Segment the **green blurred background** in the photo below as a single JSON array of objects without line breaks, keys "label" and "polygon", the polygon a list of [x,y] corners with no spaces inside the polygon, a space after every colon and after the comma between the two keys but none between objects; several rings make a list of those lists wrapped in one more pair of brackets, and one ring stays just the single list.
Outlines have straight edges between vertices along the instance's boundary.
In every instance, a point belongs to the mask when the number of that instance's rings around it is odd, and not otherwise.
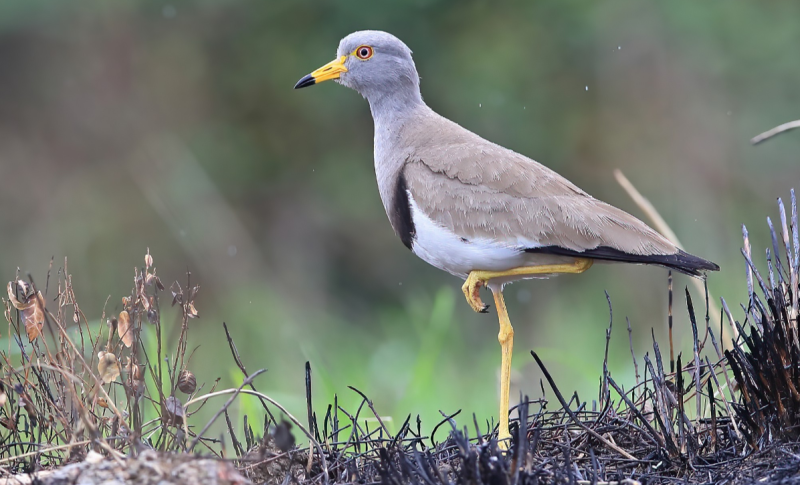
[{"label": "green blurred background", "polygon": [[[665,217],[689,251],[719,263],[723,269],[708,279],[710,291],[735,305],[745,298],[740,224],[749,224],[756,255],[768,245],[765,216],[776,216],[775,199],[800,182],[800,136],[788,134],[755,148],[747,140],[766,129],[800,117],[800,2],[715,1],[525,1],[511,2],[420,0],[414,2],[239,0],[169,2],[41,1],[0,2],[0,273],[13,280],[17,267],[43,281],[51,255],[59,268],[66,256],[81,307],[90,319],[99,319],[106,297],[116,311],[148,246],[166,286],[190,269],[202,288],[196,304],[202,318],[191,321],[189,348],[200,345],[190,367],[202,382],[240,383],[220,325],[226,320],[248,369],[269,368],[255,384],[300,416],[305,415],[303,362],[313,364],[316,410],[321,413],[337,391],[343,406],[352,408],[361,399],[345,386],[353,385],[373,398],[377,410],[398,428],[407,414],[420,414],[428,430],[446,413],[463,409],[462,424],[495,417],[500,357],[496,316],[472,314],[459,292],[461,282],[415,258],[394,235],[379,200],[372,164],[372,123],[366,101],[334,82],[297,92],[291,88],[300,77],[333,58],[340,38],[357,29],[382,29],[401,37],[414,51],[425,99],[435,110],[485,137],[545,163],[597,197],[644,217],[614,181],[612,170],[619,167]],[[613,299],[615,323],[609,368],[619,382],[634,382],[624,318],[631,320],[637,357],[651,349],[651,327],[666,349],[667,272],[659,268],[602,265],[583,275],[520,283],[507,288],[507,302],[516,331],[513,398],[521,392],[540,397],[540,373],[528,352],[536,348],[566,394],[576,389],[583,400],[596,397],[608,319],[605,289]],[[685,351],[690,337],[682,291],[689,278],[677,275],[676,336]],[[236,411],[259,409],[245,398]]]}]

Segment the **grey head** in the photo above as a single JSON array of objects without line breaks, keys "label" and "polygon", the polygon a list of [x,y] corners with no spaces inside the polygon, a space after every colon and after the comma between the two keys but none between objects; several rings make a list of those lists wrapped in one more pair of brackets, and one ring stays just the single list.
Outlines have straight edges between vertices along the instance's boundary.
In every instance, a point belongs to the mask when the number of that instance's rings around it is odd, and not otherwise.
[{"label": "grey head", "polygon": [[422,103],[419,86],[419,76],[412,58],[410,49],[398,38],[386,32],[369,30],[355,32],[340,40],[336,59],[301,79],[294,87],[298,89],[329,80],[333,80],[356,91],[369,101],[373,113],[377,110],[396,110]]}]

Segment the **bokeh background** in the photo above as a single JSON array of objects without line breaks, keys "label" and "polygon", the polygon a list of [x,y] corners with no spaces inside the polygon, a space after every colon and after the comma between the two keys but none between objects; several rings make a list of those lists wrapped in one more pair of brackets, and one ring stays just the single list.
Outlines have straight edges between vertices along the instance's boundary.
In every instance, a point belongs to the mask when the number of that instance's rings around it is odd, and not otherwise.
[{"label": "bokeh background", "polygon": [[[475,1],[418,0],[413,2],[244,0],[106,2],[25,0],[0,2],[0,274],[10,281],[18,268],[43,282],[52,255],[58,270],[67,256],[80,306],[91,320],[116,309],[149,246],[163,282],[184,281],[187,268],[202,288],[196,303],[201,319],[191,321],[190,348],[200,345],[190,366],[202,382],[241,383],[220,324],[227,321],[248,369],[268,368],[256,385],[302,417],[305,413],[303,363],[312,362],[316,408],[321,412],[336,392],[345,408],[361,401],[348,384],[371,396],[379,413],[399,427],[407,414],[420,415],[428,430],[446,413],[462,409],[463,424],[496,416],[499,358],[496,315],[474,315],[463,301],[458,280],[419,261],[394,236],[379,200],[372,164],[372,123],[366,101],[333,82],[293,92],[295,80],[333,58],[340,37],[358,29],[382,29],[396,34],[413,49],[425,100],[437,111],[485,137],[544,162],[597,197],[645,217],[613,179],[618,167],[656,206],[690,251],[719,263],[723,269],[707,280],[714,299],[722,295],[735,306],[745,298],[740,224],[747,223],[758,255],[769,245],[764,217],[777,215],[775,200],[800,183],[800,136],[789,133],[756,148],[747,141],[758,132],[800,117],[800,2]],[[651,329],[664,343],[667,317],[667,271],[657,268],[603,265],[585,274],[512,285],[505,294],[516,331],[514,392],[541,396],[540,375],[528,352],[536,348],[566,394],[576,389],[584,400],[596,396],[609,316],[604,289],[614,301],[614,325],[608,366],[617,381],[634,382],[625,318],[630,318],[637,358],[652,350]],[[690,333],[682,293],[689,279],[677,275],[676,340],[685,352]],[[237,414],[258,407],[244,398],[234,407]]]}]

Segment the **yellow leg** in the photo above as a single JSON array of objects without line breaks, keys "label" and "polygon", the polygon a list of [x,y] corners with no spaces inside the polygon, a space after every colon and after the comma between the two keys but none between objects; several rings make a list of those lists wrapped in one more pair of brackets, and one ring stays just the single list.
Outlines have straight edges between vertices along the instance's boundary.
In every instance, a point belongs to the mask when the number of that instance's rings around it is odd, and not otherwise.
[{"label": "yellow leg", "polygon": [[511,437],[509,430],[509,400],[511,363],[513,351],[513,339],[514,331],[509,319],[502,293],[503,292],[499,290],[493,293],[495,303],[498,315],[500,326],[498,337],[502,352],[501,369],[501,385],[498,440],[501,449],[508,449],[508,445]]},{"label": "yellow leg", "polygon": [[[576,259],[573,263],[562,264],[521,267],[499,272],[477,270],[470,273],[462,288],[467,301],[476,312],[486,313],[488,307],[481,301],[479,293],[480,287],[486,285],[491,279],[512,276],[567,273],[582,273],[591,267],[594,262],[590,259]],[[502,354],[501,367],[501,386],[498,440],[501,448],[506,450],[511,437],[508,421],[510,376],[514,331],[509,319],[501,289],[497,289],[493,294],[497,309],[500,327],[498,338],[501,345]]]}]

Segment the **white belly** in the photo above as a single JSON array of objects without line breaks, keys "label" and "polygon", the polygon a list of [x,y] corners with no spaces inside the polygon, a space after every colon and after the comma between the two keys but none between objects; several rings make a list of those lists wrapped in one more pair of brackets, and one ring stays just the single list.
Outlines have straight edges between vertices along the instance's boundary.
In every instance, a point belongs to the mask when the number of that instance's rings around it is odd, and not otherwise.
[{"label": "white belly", "polygon": [[[521,248],[486,239],[474,239],[466,240],[449,230],[437,224],[419,209],[410,192],[408,196],[416,236],[412,246],[413,253],[433,266],[465,279],[471,270],[502,271],[530,264],[530,258]],[[534,247],[538,244],[532,243],[529,247]]]}]

